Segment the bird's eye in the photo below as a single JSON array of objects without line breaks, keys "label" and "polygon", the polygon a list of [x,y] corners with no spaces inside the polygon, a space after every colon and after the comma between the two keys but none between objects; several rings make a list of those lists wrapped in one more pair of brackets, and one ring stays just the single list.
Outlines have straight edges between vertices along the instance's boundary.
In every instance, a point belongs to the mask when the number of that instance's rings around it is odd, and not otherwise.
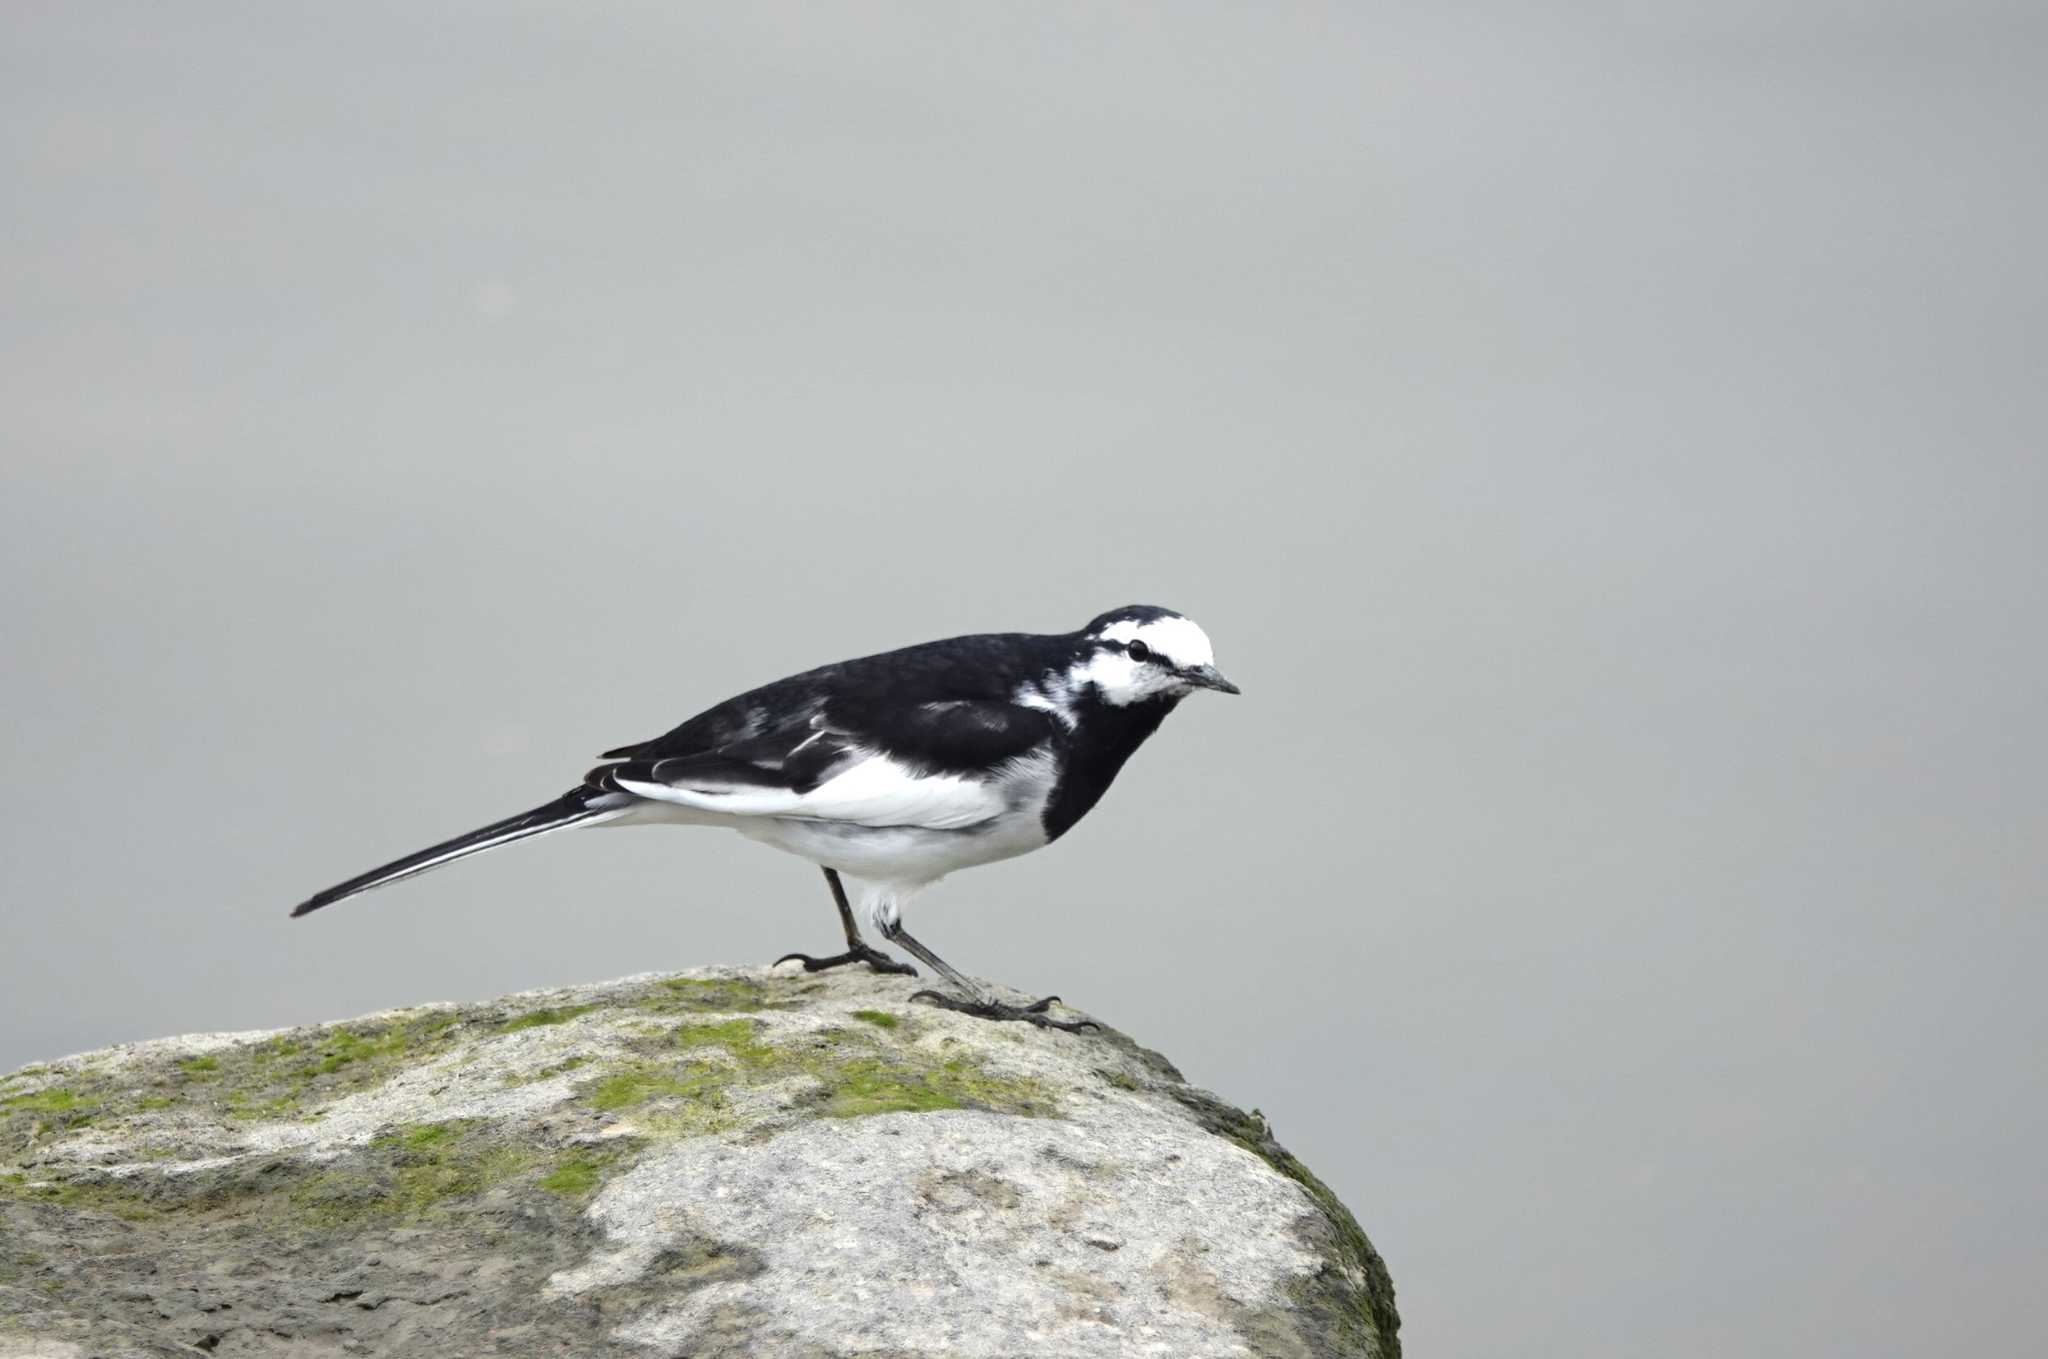
[{"label": "bird's eye", "polygon": [[1141,663],[1150,659],[1152,653],[1149,647],[1141,641],[1133,641],[1128,644],[1127,653],[1132,660]]}]

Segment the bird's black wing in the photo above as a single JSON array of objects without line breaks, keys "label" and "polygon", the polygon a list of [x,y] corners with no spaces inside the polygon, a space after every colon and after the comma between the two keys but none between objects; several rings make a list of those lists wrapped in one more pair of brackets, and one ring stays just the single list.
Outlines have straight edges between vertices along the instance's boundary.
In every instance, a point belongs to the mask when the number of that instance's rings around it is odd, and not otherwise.
[{"label": "bird's black wing", "polygon": [[[835,725],[879,731],[945,767],[980,754],[998,757],[1007,744],[1024,749],[1045,728],[1032,711],[1010,702],[1020,685],[1065,666],[1072,658],[1068,639],[1017,633],[999,633],[950,638],[819,667],[751,690],[707,709],[660,736],[605,751],[603,758],[632,760],[705,754],[782,732],[806,735],[805,722],[823,710]],[[938,706],[961,703],[984,705],[968,710]]]},{"label": "bird's black wing", "polygon": [[958,829],[980,823],[1006,809],[996,778],[1047,746],[1063,729],[1050,713],[1002,701],[962,699],[904,703],[846,696],[819,700],[809,714],[710,750],[678,755],[650,753],[599,767],[588,778],[593,785],[707,811],[742,816],[779,816],[863,824]]}]

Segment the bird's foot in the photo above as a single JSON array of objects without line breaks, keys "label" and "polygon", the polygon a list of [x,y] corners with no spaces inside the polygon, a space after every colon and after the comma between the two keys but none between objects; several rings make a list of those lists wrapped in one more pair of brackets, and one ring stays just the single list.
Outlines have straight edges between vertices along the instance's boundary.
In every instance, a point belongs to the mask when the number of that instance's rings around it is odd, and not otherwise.
[{"label": "bird's foot", "polygon": [[844,953],[817,959],[801,953],[790,953],[777,960],[776,965],[790,961],[801,961],[806,972],[816,972],[863,961],[878,972],[914,976],[920,975],[916,967],[893,957],[864,943],[855,943]]},{"label": "bird's foot", "polygon": [[941,1008],[977,1017],[1000,1021],[1023,1021],[1042,1027],[1059,1029],[1067,1032],[1100,1031],[1101,1026],[1092,1020],[1062,1020],[1051,1017],[1048,1011],[1060,998],[1056,996],[1047,996],[1025,1006],[1013,1006],[995,1000],[981,1001],[965,1000],[928,989],[915,992],[908,998],[913,1001],[922,1000]]}]

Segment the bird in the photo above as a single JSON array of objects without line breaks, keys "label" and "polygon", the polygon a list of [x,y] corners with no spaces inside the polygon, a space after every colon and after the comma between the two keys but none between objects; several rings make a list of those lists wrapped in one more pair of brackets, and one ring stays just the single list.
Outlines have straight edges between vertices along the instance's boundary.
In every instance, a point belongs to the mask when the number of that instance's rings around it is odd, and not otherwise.
[{"label": "bird", "polygon": [[[821,867],[835,903],[848,947],[834,956],[784,955],[811,972],[861,962],[880,972],[917,975],[916,968],[867,943],[860,922],[933,968],[956,992],[917,991],[912,998],[976,1017],[1078,1031],[1093,1023],[1054,1017],[1055,994],[1024,1005],[1010,1005],[948,964],[902,927],[903,909],[914,896],[955,871],[1020,856],[1056,842],[1096,806],[1125,764],[1184,698],[1197,691],[1242,692],[1218,670],[1208,634],[1182,613],[1158,606],[1130,605],[1102,613],[1071,634],[991,633],[948,638],[819,667],[758,687],[704,710],[658,737],[605,751],[580,784],[555,800],[413,853],[318,892],[291,910],[294,918],[485,851],[574,827],[674,824],[724,827]],[[856,883],[859,907],[849,901],[843,877]]]}]

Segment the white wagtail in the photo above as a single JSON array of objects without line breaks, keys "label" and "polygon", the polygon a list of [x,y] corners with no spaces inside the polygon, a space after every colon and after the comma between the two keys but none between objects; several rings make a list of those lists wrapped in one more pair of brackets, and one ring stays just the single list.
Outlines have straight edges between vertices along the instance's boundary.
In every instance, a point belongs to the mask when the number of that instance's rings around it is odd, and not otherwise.
[{"label": "white wagtail", "polygon": [[915,996],[967,1014],[1073,1029],[1083,1025],[1049,1018],[1053,996],[1021,1008],[999,1002],[902,929],[901,912],[911,896],[955,870],[1009,858],[1049,845],[1093,809],[1129,757],[1195,688],[1240,692],[1215,667],[1210,639],[1193,621],[1162,607],[1130,606],[1103,614],[1073,634],[1004,633],[957,637],[825,666],[749,691],[700,713],[658,738],[608,751],[580,786],[547,804],[394,861],[314,895],[293,910],[295,916],[497,846],[577,825],[668,823],[723,826],[815,863],[824,870],[844,928],[848,951],[826,958],[789,954],[813,971],[854,962],[915,976],[915,970],[864,942],[839,875],[857,879],[862,918],[948,979],[966,998],[925,991]]}]

